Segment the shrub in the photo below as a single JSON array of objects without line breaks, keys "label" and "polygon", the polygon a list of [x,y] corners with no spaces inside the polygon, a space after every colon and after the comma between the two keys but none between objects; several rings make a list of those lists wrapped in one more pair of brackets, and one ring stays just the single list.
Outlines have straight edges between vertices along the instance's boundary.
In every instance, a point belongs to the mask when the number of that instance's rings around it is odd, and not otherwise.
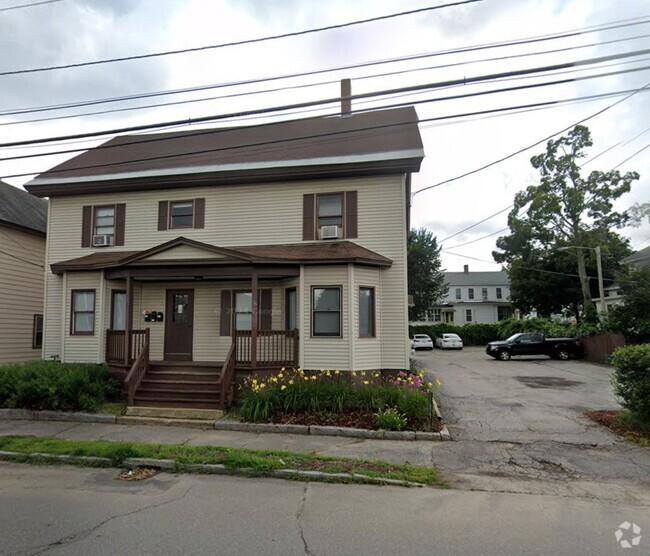
[{"label": "shrub", "polygon": [[620,398],[623,406],[630,411],[633,417],[644,423],[650,423],[650,343],[641,345],[629,346],[617,349],[612,356],[612,360],[615,370],[612,380],[615,394]]},{"label": "shrub", "polygon": [[106,401],[114,400],[119,396],[120,388],[119,382],[112,377],[106,367],[93,364],[69,364],[41,361],[34,361],[26,363],[0,366],[0,407],[11,408],[21,408],[38,410],[87,411],[95,411]]},{"label": "shrub", "polygon": [[498,325],[499,335],[503,340],[514,334],[524,332],[541,332],[547,337],[576,337],[580,334],[577,326],[573,324],[556,322],[543,318],[535,318],[518,320],[513,318],[502,320]]},{"label": "shrub", "polygon": [[452,325],[443,323],[432,325],[414,325],[409,327],[409,332],[412,337],[415,334],[428,334],[432,339],[444,333],[453,333],[457,334],[462,338],[464,345],[468,346],[481,345],[485,345],[491,341],[499,339],[499,332],[498,325],[494,324],[477,324],[472,323],[461,326]]},{"label": "shrub", "polygon": [[378,428],[391,431],[399,431],[405,428],[407,424],[407,420],[405,415],[401,414],[396,407],[388,407],[384,410],[380,410],[376,415]]}]

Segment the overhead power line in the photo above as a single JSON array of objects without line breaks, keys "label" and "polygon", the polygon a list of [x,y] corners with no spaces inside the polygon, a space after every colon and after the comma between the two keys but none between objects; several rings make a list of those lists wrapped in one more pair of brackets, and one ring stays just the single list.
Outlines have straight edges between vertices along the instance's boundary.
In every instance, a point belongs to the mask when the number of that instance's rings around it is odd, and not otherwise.
[{"label": "overhead power line", "polygon": [[0,8],[0,12],[2,12],[19,9],[33,7],[42,5],[46,4],[50,4],[60,2],[63,0],[43,0],[43,1],[26,4],[10,6],[8,7]]},{"label": "overhead power line", "polygon": [[[161,129],[166,127],[185,124],[190,122],[195,124],[212,122],[249,115],[266,114],[300,108],[331,104],[340,102],[339,96],[316,101],[308,101],[279,106],[269,107],[201,117],[188,120],[179,120],[125,127],[107,130],[82,133],[78,134],[12,142],[0,144],[0,148],[16,146],[24,146],[73,139],[114,135],[149,129]],[[575,67],[638,56],[650,53],[650,48],[636,51],[570,62],[519,70],[514,70],[481,76],[430,83],[358,94],[350,96],[351,101],[407,92],[423,91],[455,85],[466,84],[515,76],[538,74],[550,71]],[[573,82],[603,76],[649,69],[645,67],[605,74],[566,79],[544,84],[534,84],[491,91],[463,94],[445,99],[456,98],[456,99],[508,91],[527,89],[554,84],[559,84]],[[408,103],[416,104],[422,101]]]},{"label": "overhead power line", "polygon": [[[350,130],[296,137],[287,139],[266,141],[244,145],[230,146],[151,157],[111,163],[89,165],[76,168],[76,170],[96,169],[94,168],[120,166],[126,163],[131,163],[176,158],[181,156],[205,154],[231,150],[235,148],[280,145],[275,148],[286,148],[286,143],[308,139],[330,137],[331,140],[337,141],[345,134],[362,131],[376,131],[405,125],[401,124],[388,124],[354,129]],[[448,120],[455,118],[463,118],[486,114],[496,114],[514,110],[519,110],[555,106],[570,102],[575,102],[577,98],[572,98],[529,104],[512,106],[429,118],[419,120],[420,123]],[[623,94],[627,95],[644,90],[650,90],[645,87],[637,90],[626,90],[596,95],[588,95],[577,99],[589,99],[594,100]],[[12,178],[30,176],[42,173],[46,170],[7,175],[3,178]],[[47,174],[55,174],[66,170],[49,169]],[[110,145],[94,147],[100,149],[111,147]],[[152,138],[147,141],[162,140],[159,138]],[[130,145],[132,143],[122,143],[122,147]],[[29,154],[18,158],[30,158]],[[214,133],[213,129],[204,133]],[[190,182],[189,176],[185,181]]]},{"label": "overhead power line", "polygon": [[459,235],[466,231],[471,229],[510,209],[513,205],[512,204],[508,206],[473,224],[439,241],[441,243]]},{"label": "overhead power line", "polygon": [[453,7],[480,2],[484,0],[463,0],[456,2],[427,7],[359,20],[275,35],[212,45],[129,56],[51,66],[27,69],[0,72],[0,76],[16,75],[92,66],[103,64],[138,60],[211,50],[250,44],[254,44],[327,31],[380,21]]}]

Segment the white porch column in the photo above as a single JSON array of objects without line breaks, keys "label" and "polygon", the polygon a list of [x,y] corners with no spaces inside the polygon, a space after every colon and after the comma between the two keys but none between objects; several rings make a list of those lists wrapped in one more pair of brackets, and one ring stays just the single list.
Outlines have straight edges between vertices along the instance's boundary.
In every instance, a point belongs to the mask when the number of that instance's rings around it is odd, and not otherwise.
[{"label": "white porch column", "polygon": [[349,353],[349,370],[355,370],[356,360],[355,354],[356,340],[358,333],[358,325],[355,321],[354,314],[356,294],[355,279],[355,265],[349,262],[347,271],[348,293],[347,313],[348,327]]},{"label": "white porch column", "polygon": [[297,305],[299,336],[299,351],[298,364],[300,368],[304,368],[305,356],[305,339],[308,334],[311,320],[308,312],[309,310],[311,299],[306,305],[305,300],[305,288],[304,265],[300,265],[300,269],[299,282],[297,294]]}]

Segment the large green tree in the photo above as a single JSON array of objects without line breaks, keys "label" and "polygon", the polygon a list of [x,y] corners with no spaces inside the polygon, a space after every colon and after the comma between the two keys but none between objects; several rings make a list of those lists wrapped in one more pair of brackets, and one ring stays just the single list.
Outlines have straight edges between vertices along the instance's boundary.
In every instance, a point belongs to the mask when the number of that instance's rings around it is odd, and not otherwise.
[{"label": "large green tree", "polygon": [[643,343],[650,342],[650,268],[626,269],[619,276],[619,290],[623,297],[623,303],[613,308],[610,313],[610,322],[613,329],[624,334],[628,342]]},{"label": "large green tree", "polygon": [[[496,261],[507,264],[515,305],[525,310],[536,309],[544,313],[555,312],[564,307],[576,312],[578,304],[586,311],[593,308],[589,276],[596,276],[593,251],[575,248],[601,246],[603,253],[603,266],[610,277],[620,266],[621,260],[629,251],[627,242],[613,231],[626,225],[628,214],[613,211],[613,202],[631,189],[631,183],[640,177],[636,172],[621,173],[616,170],[607,172],[593,171],[586,176],[582,176],[580,164],[592,142],[589,130],[584,126],[576,126],[572,131],[556,140],[549,141],[545,152],[531,159],[532,166],[540,172],[540,182],[517,193],[508,220],[510,234],[499,238],[493,255]],[[577,282],[569,274],[578,274]]]},{"label": "large green tree", "polygon": [[436,238],[429,230],[422,228],[417,230],[410,230],[408,238],[408,293],[413,296],[414,305],[409,308],[409,320],[414,321],[424,318],[426,310],[441,300],[448,290],[441,268],[440,251]]}]

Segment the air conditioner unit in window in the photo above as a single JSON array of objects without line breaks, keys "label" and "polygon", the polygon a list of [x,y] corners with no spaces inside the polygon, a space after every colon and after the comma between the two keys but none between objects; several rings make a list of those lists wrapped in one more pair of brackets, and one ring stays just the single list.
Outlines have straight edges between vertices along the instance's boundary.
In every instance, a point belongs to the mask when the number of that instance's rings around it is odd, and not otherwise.
[{"label": "air conditioner unit in window", "polygon": [[339,235],[339,227],[335,225],[330,225],[328,226],[322,226],[320,229],[320,239],[338,239]]},{"label": "air conditioner unit in window", "polygon": [[93,247],[104,247],[113,245],[113,235],[93,235],[93,242],[92,240]]}]

